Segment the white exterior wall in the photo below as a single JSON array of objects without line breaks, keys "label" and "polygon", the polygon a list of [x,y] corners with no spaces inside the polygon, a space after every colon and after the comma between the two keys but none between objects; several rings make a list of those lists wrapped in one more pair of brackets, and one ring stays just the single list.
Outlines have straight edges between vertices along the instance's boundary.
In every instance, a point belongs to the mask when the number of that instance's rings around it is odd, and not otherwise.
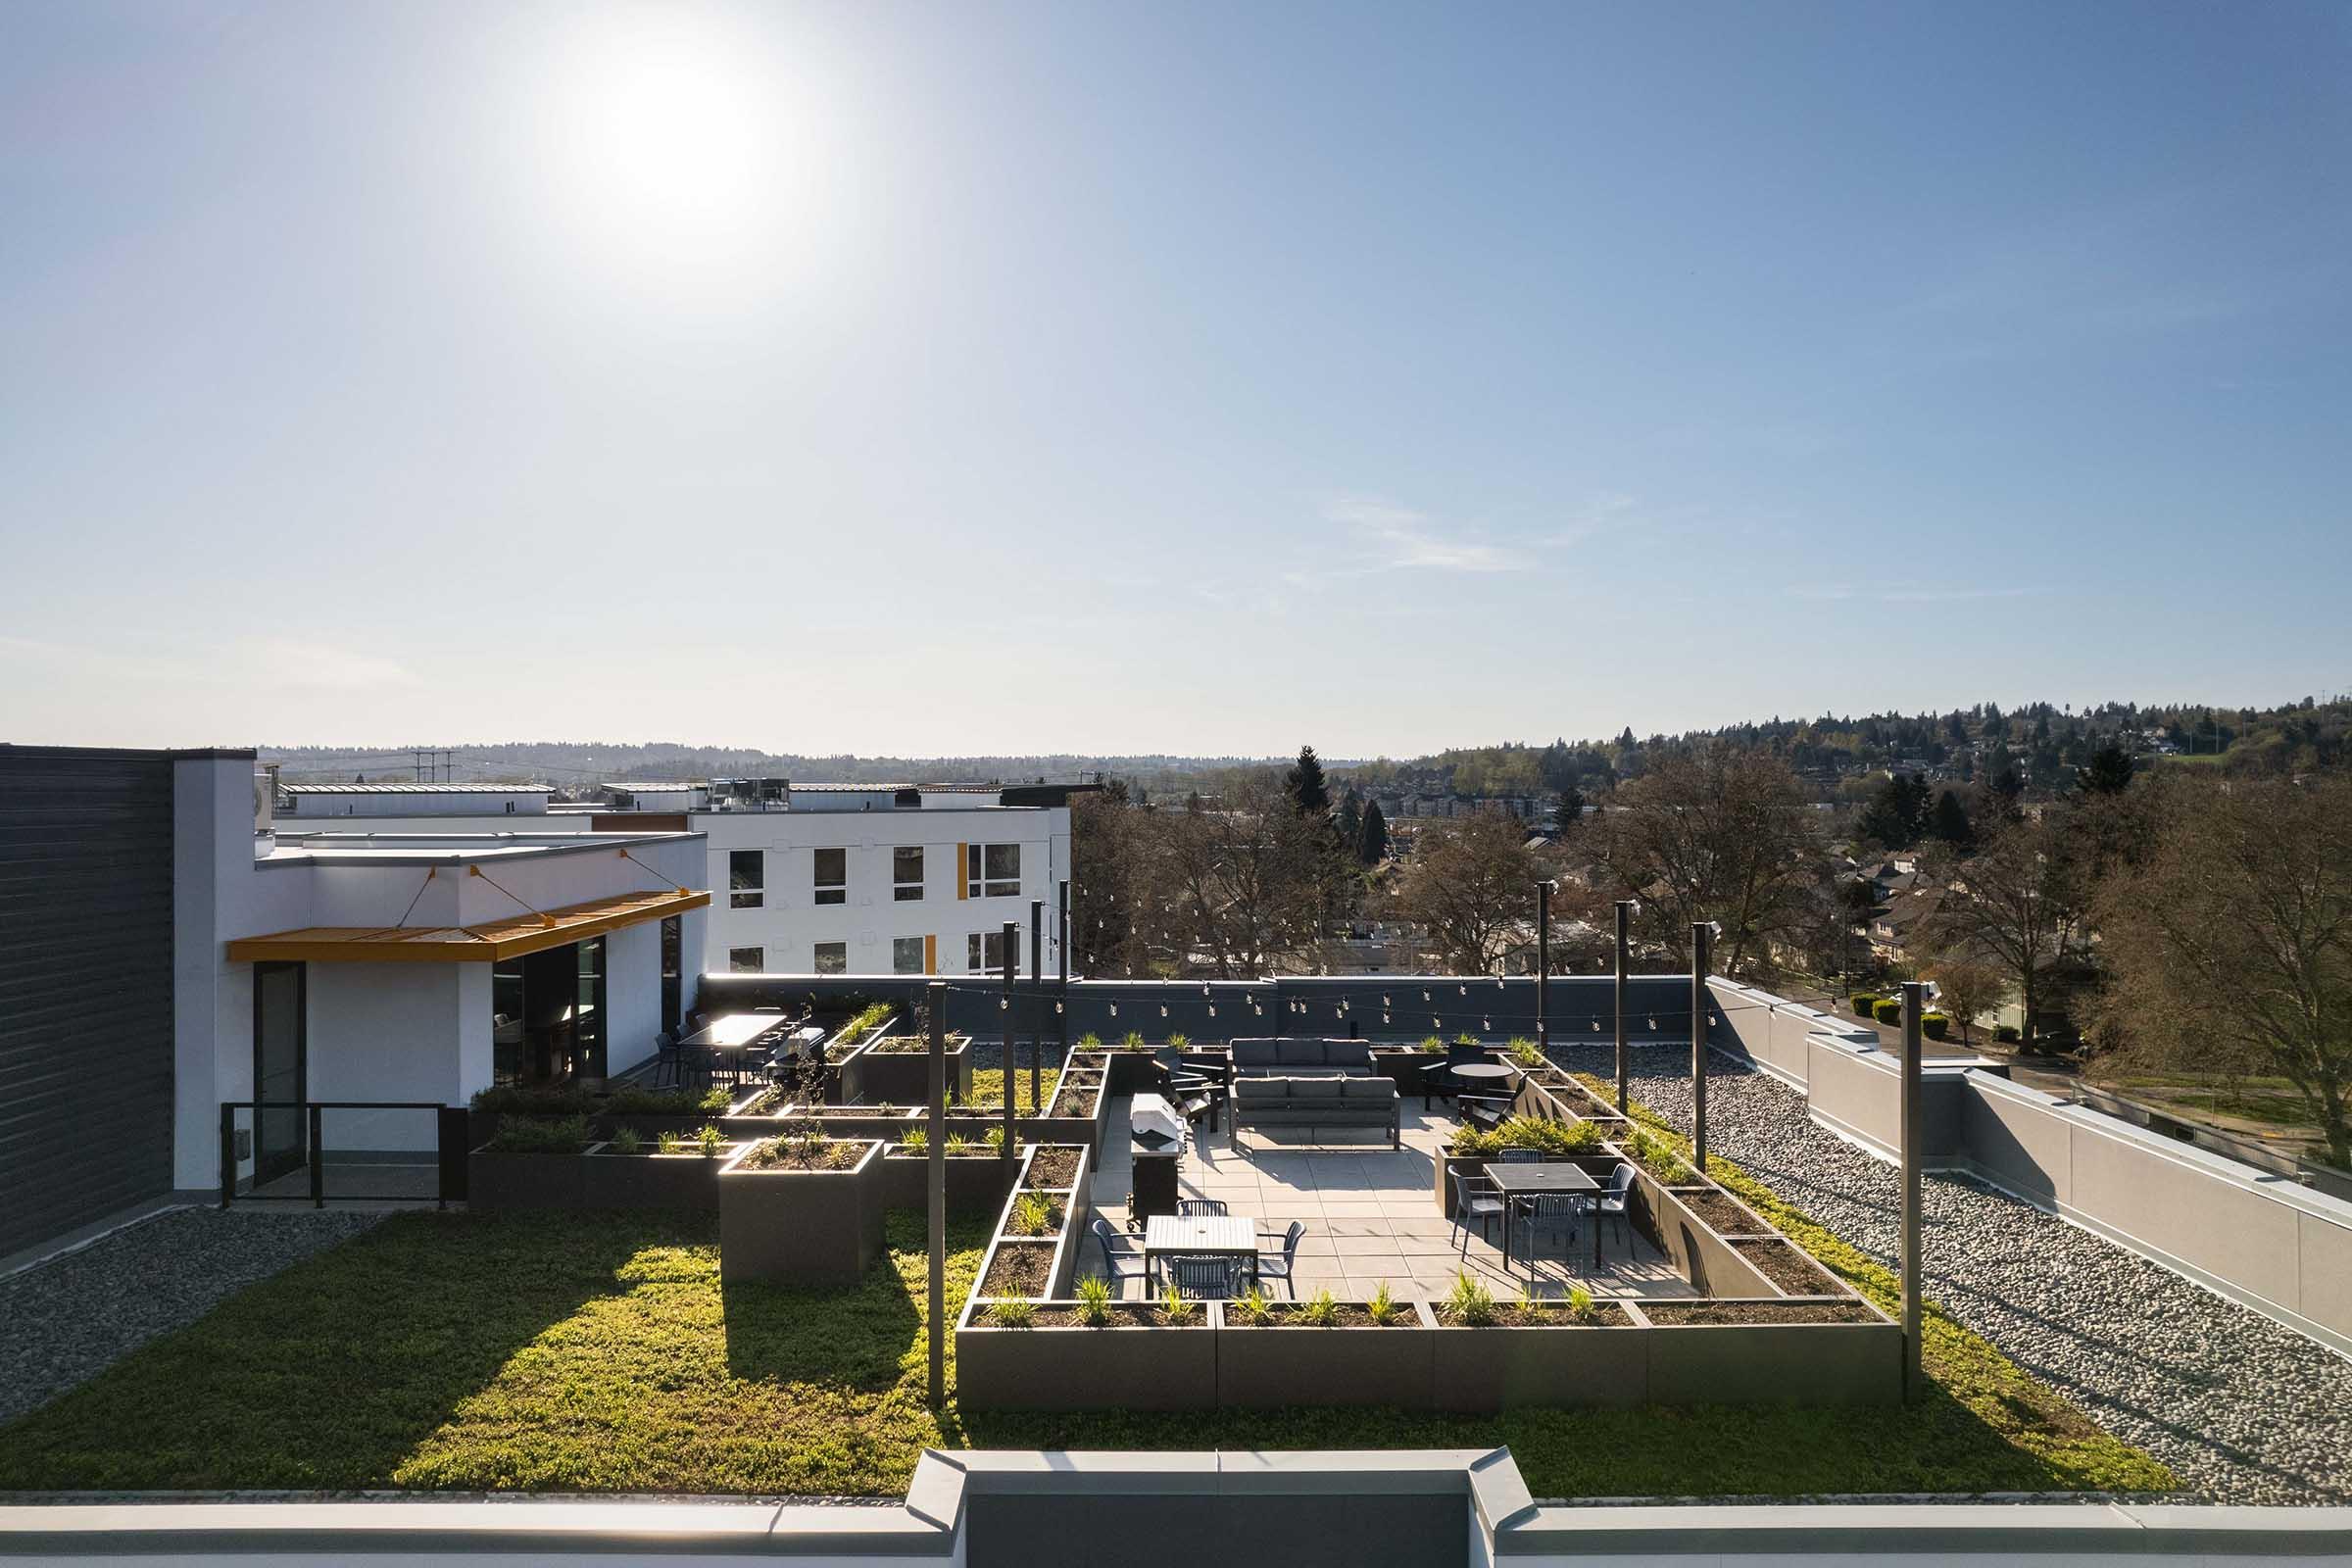
[{"label": "white exterior wall", "polygon": [[[848,973],[893,973],[893,939],[930,937],[936,940],[938,973],[964,974],[970,934],[997,932],[1007,919],[1023,927],[1023,970],[1030,901],[1045,901],[1045,970],[1054,971],[1056,883],[1070,875],[1070,814],[1066,808],[927,806],[921,808],[694,813],[690,825],[707,836],[709,886],[712,893],[703,962],[710,972],[727,972],[732,949],[758,947],[765,973],[813,973],[817,943],[846,942]],[[1022,847],[1018,896],[960,900],[959,843],[1013,843]],[[745,849],[763,853],[765,881],[759,908],[735,908],[729,896],[729,855]],[[847,900],[838,906],[814,902],[815,852],[822,847],[846,850]],[[895,898],[894,851],[903,845],[924,848],[924,897],[903,903]]]},{"label": "white exterior wall", "polygon": [[[632,844],[626,860],[615,846],[551,855],[510,855],[485,861],[486,877],[469,876],[464,864],[255,862],[251,763],[243,760],[191,759],[177,763],[174,782],[175,1187],[212,1190],[219,1183],[219,1105],[253,1097],[253,965],[227,961],[224,944],[235,939],[321,925],[472,925],[541,908],[665,887],[702,888],[708,857],[700,840],[689,837]],[[485,962],[312,963],[307,966],[308,1093],[314,1101],[413,1101],[459,1104],[492,1082],[491,965]],[[612,933],[608,945],[608,1067],[616,1072],[652,1054],[661,1011],[659,922],[648,922]],[[436,1136],[425,1113],[328,1113],[324,1131],[329,1151],[428,1149]],[[682,916],[686,1003],[692,1005],[706,917],[695,909]],[[444,835],[464,829],[443,818],[369,827]],[[281,841],[302,829],[280,817]]]}]

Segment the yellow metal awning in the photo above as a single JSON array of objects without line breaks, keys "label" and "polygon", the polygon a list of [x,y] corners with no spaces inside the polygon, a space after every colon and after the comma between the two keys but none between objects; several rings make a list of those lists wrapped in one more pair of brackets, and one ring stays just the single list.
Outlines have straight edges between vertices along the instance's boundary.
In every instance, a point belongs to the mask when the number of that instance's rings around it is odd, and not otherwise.
[{"label": "yellow metal awning", "polygon": [[233,940],[225,944],[229,961],[395,962],[490,962],[574,943],[709,905],[708,892],[668,892],[619,895],[536,913],[527,913],[467,927],[370,928],[314,927]]}]

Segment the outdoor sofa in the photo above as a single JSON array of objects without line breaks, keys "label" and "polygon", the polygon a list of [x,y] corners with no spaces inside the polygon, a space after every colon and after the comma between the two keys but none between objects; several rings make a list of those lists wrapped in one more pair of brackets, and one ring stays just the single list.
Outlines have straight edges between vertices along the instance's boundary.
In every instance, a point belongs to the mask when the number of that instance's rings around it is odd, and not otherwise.
[{"label": "outdoor sofa", "polygon": [[1229,1105],[1235,1128],[1305,1127],[1316,1130],[1335,1127],[1370,1127],[1387,1129],[1392,1148],[1400,1148],[1400,1095],[1395,1083],[1384,1077],[1338,1076],[1327,1074],[1316,1077],[1236,1077]]},{"label": "outdoor sofa", "polygon": [[1236,1038],[1229,1045],[1234,1079],[1338,1074],[1347,1077],[1377,1077],[1369,1043],[1353,1039]]}]

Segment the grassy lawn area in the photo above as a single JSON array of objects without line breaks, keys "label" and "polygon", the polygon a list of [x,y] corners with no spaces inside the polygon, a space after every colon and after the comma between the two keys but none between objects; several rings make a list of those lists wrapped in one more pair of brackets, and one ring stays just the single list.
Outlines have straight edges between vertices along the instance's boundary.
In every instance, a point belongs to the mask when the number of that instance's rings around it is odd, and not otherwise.
[{"label": "grassy lawn area", "polygon": [[[138,1350],[89,1384],[0,1432],[0,1490],[366,1488],[897,1494],[924,1446],[1102,1447],[1466,1447],[1508,1444],[1538,1495],[1688,1494],[2168,1489],[2168,1471],[2101,1431],[1959,1325],[1931,1313],[1929,1358],[1938,1386],[1921,1405],[1902,1409],[1687,1408],[1540,1410],[1478,1419],[1345,1409],[1225,1414],[936,1415],[923,1404],[922,1249],[918,1216],[891,1215],[892,1261],[855,1291],[802,1293],[719,1284],[713,1217],[645,1212],[584,1215],[403,1214],[233,1298],[197,1324]],[[1717,1173],[1837,1271],[1884,1298],[1887,1272],[1821,1232],[1718,1160]],[[963,1299],[985,1235],[976,1220],[952,1235],[950,1303]]]}]

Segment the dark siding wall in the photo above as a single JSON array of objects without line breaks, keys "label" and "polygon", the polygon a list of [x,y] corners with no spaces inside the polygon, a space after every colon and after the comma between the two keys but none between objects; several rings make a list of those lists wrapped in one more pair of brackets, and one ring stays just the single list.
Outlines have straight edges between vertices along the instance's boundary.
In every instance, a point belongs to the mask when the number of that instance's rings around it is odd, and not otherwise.
[{"label": "dark siding wall", "polygon": [[173,872],[172,763],[166,754],[0,747],[0,1254],[26,1247],[171,1188],[173,1098],[172,900]]}]

